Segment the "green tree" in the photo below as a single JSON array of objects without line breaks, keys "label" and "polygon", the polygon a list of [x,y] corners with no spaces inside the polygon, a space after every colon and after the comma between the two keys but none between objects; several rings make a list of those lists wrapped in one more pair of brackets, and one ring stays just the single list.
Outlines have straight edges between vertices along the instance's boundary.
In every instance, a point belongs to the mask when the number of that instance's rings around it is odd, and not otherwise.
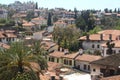
[{"label": "green tree", "polygon": [[1,51],[0,60],[0,80],[12,80],[10,79],[17,80],[12,78],[14,78],[18,76],[18,74],[22,75],[26,73],[26,75],[29,74],[32,79],[28,79],[31,80],[39,80],[38,75],[36,74],[35,73],[31,65],[31,61],[33,64],[33,62],[39,65],[38,69],[35,69],[39,72],[38,73],[42,73],[42,70],[41,65],[45,67],[43,68],[47,68],[46,65],[44,65],[44,63],[45,64],[47,64],[42,62],[46,61],[42,59],[45,59],[40,55],[35,55],[32,53],[30,48],[26,46],[25,46],[23,42],[16,42],[12,44],[10,48],[10,49],[3,51]]},{"label": "green tree", "polygon": [[89,31],[88,33],[91,34],[95,34],[100,31],[102,30],[100,26],[96,26],[94,29]]},{"label": "green tree", "polygon": [[93,29],[94,27],[94,22],[95,24],[94,18],[92,14],[91,10],[83,10],[85,11],[81,11],[81,15],[77,18],[76,23],[77,28],[78,27],[83,31],[88,31]]},{"label": "green tree", "polygon": [[74,18],[77,19],[77,10],[78,9],[74,8],[74,12],[75,14]]},{"label": "green tree", "polygon": [[109,12],[108,8],[106,8],[104,9],[105,13],[108,13]]},{"label": "green tree", "polygon": [[53,22],[54,22],[58,21],[58,17],[54,15],[53,18]]},{"label": "green tree", "polygon": [[69,49],[71,51],[77,51],[79,48],[79,43],[78,38],[80,37],[80,33],[79,28],[78,30],[75,26],[71,25],[73,26],[69,26],[65,28],[60,28],[58,27],[54,29],[53,33],[53,37],[54,41],[56,41],[60,48],[61,47],[65,49]]},{"label": "green tree", "polygon": [[38,3],[36,1],[35,9],[38,9]]},{"label": "green tree", "polygon": [[106,44],[108,49],[107,50],[107,54],[111,55],[112,53],[113,55],[113,49],[111,48],[114,48],[115,44],[114,43],[110,43],[110,42],[109,40]]},{"label": "green tree", "polygon": [[50,26],[52,25],[51,18],[51,13],[49,13],[48,16],[47,25]]},{"label": "green tree", "polygon": [[117,9],[115,7],[114,12],[115,13],[117,13]]},{"label": "green tree", "polygon": [[76,25],[76,27],[81,28],[79,29],[85,31],[86,29],[86,24],[84,19],[80,16],[76,19],[76,23],[75,21]]},{"label": "green tree", "polygon": [[34,18],[34,11],[28,11],[27,13],[26,20],[29,21],[33,18]]}]

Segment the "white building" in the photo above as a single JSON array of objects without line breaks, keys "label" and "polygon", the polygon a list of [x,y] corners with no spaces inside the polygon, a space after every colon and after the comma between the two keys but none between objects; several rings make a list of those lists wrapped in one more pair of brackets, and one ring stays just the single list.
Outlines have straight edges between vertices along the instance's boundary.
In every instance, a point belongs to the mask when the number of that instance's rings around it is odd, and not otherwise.
[{"label": "white building", "polygon": [[98,80],[103,77],[107,77],[116,75],[120,75],[120,70],[119,66],[120,62],[120,57],[119,59],[120,55],[120,54],[116,54],[114,55],[108,56],[100,59],[92,62],[90,63],[91,65],[91,76],[92,80]]},{"label": "white building", "polygon": [[82,46],[84,50],[88,50],[89,48],[90,52],[94,53],[95,50],[97,50],[101,51],[102,47],[101,48],[101,44],[105,43],[111,40],[113,41],[116,40],[120,40],[118,35],[110,34],[91,34],[93,35],[89,35],[81,37],[80,36],[80,41],[82,41]]},{"label": "white building", "polygon": [[5,20],[8,16],[8,11],[5,9],[0,9],[0,18],[5,18]]},{"label": "white building", "polygon": [[[114,43],[114,46],[112,49],[114,51],[112,52],[113,54],[117,54],[120,53],[120,40],[112,41],[112,42],[110,42],[110,45],[111,43]],[[101,49],[102,50],[102,56],[106,57],[106,56],[109,56],[110,54],[107,54],[107,50],[108,50],[106,43],[103,44],[101,44],[102,49]],[[112,54],[111,55],[112,55]]]},{"label": "white building", "polygon": [[101,56],[98,56],[86,54],[79,54],[75,59],[75,67],[80,70],[87,72],[90,72],[91,71],[91,67],[90,62],[97,60],[101,58]]}]

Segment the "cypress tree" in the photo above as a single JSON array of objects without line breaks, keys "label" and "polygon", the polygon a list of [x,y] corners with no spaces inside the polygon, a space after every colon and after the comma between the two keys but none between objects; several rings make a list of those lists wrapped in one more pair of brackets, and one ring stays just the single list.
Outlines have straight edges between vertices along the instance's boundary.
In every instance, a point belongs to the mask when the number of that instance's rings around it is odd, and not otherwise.
[{"label": "cypress tree", "polygon": [[74,8],[74,12],[75,14],[74,19],[77,19],[77,10],[78,9]]},{"label": "cypress tree", "polygon": [[38,3],[36,1],[35,9],[38,9]]},{"label": "cypress tree", "polygon": [[49,12],[48,16],[47,25],[50,26],[52,25],[51,18],[51,14]]}]

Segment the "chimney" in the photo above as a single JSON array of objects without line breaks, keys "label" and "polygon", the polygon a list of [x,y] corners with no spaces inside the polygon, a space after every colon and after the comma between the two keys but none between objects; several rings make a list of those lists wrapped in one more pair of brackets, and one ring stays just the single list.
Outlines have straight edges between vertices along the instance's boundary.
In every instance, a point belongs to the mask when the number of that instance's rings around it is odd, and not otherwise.
[{"label": "chimney", "polygon": [[109,39],[111,42],[112,38],[112,34],[109,34]]},{"label": "chimney", "polygon": [[69,53],[69,50],[68,49],[64,49],[64,53],[65,55]]},{"label": "chimney", "polygon": [[100,34],[100,40],[103,40],[103,34]]},{"label": "chimney", "polygon": [[79,49],[79,54],[82,55],[83,53],[83,49]]},{"label": "chimney", "polygon": [[89,41],[89,34],[86,35],[86,40]]}]

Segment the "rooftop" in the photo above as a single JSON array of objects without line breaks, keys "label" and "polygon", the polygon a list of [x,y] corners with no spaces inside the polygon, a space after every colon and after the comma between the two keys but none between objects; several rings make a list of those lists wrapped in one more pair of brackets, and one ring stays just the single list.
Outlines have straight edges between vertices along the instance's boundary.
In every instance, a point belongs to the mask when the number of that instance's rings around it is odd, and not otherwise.
[{"label": "rooftop", "polygon": [[55,57],[59,58],[64,56],[65,55],[64,52],[57,51],[53,51],[55,52],[49,54],[49,56]]},{"label": "rooftop", "polygon": [[[101,34],[91,34],[93,35],[89,35],[89,40],[101,40]],[[108,34],[103,34],[102,37],[103,35],[103,40],[110,40],[110,35]],[[118,36],[119,35],[116,35],[112,34],[111,38],[113,39],[111,40],[116,40]],[[85,36],[81,37],[80,36],[79,40],[87,40],[87,37]]]},{"label": "rooftop", "polygon": [[82,55],[77,56],[75,60],[83,61],[90,62],[97,60],[101,58],[101,56],[98,56],[86,54],[82,54]]},{"label": "rooftop", "polygon": [[99,31],[98,34],[111,34],[116,35],[120,35],[120,30],[101,30],[103,31]]},{"label": "rooftop", "polygon": [[115,55],[108,56],[95,61],[91,62],[91,64],[103,65],[104,66],[118,67],[120,66],[120,54],[113,54]]},{"label": "rooftop", "polygon": [[79,54],[77,53],[69,53],[71,54],[67,54],[63,56],[63,58],[67,58],[72,59],[77,58],[75,57]]},{"label": "rooftop", "polygon": [[[115,44],[114,48],[120,48],[120,40],[117,40],[115,41],[110,42]],[[100,45],[103,47],[107,47],[106,43]]]}]

